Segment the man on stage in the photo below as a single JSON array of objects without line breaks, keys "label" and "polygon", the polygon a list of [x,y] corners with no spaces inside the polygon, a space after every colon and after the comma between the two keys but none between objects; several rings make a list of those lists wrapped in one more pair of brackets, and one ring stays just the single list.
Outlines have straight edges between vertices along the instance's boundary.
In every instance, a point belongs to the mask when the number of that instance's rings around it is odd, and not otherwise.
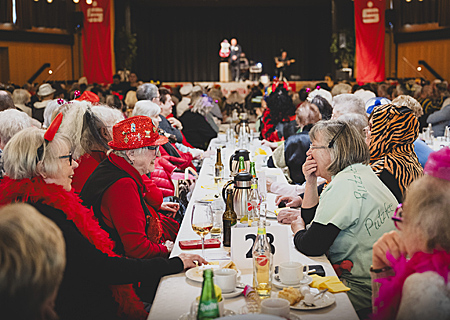
[{"label": "man on stage", "polygon": [[289,69],[288,69],[291,64],[295,62],[295,60],[293,59],[289,59],[287,55],[287,51],[283,50],[280,57],[276,57],[274,58],[276,66],[276,75],[280,81],[287,80],[288,72],[289,74]]},{"label": "man on stage", "polygon": [[241,46],[237,44],[237,40],[238,39],[234,38],[230,41],[231,46],[230,49],[229,61],[232,78],[232,81],[239,81],[240,73],[240,55],[242,51]]}]

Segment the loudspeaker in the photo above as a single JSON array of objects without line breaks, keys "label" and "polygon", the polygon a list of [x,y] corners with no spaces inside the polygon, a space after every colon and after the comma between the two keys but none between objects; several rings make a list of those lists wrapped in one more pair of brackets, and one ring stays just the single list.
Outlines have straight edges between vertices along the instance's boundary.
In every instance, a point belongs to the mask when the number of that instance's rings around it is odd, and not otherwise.
[{"label": "loudspeaker", "polygon": [[73,28],[77,31],[83,28],[84,15],[83,12],[79,11],[77,11],[73,13]]},{"label": "loudspeaker", "polygon": [[389,9],[385,10],[385,23],[386,27],[393,27],[395,23],[395,13],[394,9]]}]

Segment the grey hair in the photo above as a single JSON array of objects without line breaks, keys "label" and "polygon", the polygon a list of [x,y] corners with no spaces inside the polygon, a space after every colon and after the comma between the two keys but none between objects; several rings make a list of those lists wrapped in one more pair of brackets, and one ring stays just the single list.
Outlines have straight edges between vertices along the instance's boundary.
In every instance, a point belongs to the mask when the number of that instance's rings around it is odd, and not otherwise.
[{"label": "grey hair", "polygon": [[[128,162],[131,164],[132,164],[132,162],[127,155],[126,152],[130,150],[110,150],[109,152],[108,150],[108,154],[111,152],[118,156],[123,158]],[[135,155],[140,155],[144,153],[144,151],[148,148],[139,148],[135,149],[131,149],[135,151]]]},{"label": "grey hair", "polygon": [[50,100],[47,104],[44,111],[44,119],[43,126],[46,128],[48,128],[51,123],[53,119],[53,115],[54,111],[60,107],[60,106],[57,101],[57,99],[52,99],[54,100]]},{"label": "grey hair", "polygon": [[15,105],[19,104],[23,105],[29,102],[31,97],[31,95],[27,90],[23,89],[16,89],[13,91],[12,98]]},{"label": "grey hair", "polygon": [[349,84],[343,83],[339,83],[335,85],[334,85],[331,91],[331,93],[333,97],[341,94],[346,94],[351,93],[352,89],[352,88]]},{"label": "grey hair", "polygon": [[349,125],[353,125],[362,135],[365,139],[365,129],[368,125],[368,119],[367,115],[358,114],[354,113],[347,113],[342,115],[337,119],[339,120],[347,122]]},{"label": "grey hair", "polygon": [[14,135],[23,129],[27,128],[32,126],[32,119],[24,112],[14,109],[8,109],[0,112],[0,147],[1,145],[5,146]]},{"label": "grey hair", "polygon": [[160,114],[161,112],[161,107],[155,103],[149,100],[141,100],[137,102],[136,103],[132,113],[132,116],[136,116],[140,115],[145,116],[152,118],[154,118]]},{"label": "grey hair", "polygon": [[85,152],[80,143],[82,133],[83,129],[83,118],[86,111],[91,105],[91,103],[87,101],[77,101],[75,100],[71,102],[70,106],[63,111],[63,118],[61,126],[59,132],[63,133],[69,137],[70,137],[73,148],[73,159],[79,159]]},{"label": "grey hair", "polygon": [[154,84],[148,83],[144,83],[137,88],[136,93],[136,97],[138,101],[141,100],[151,100],[158,97],[158,89]]},{"label": "grey hair", "polygon": [[392,102],[394,105],[407,107],[413,111],[414,115],[418,118],[424,114],[423,109],[420,103],[414,98],[408,95],[398,95]]},{"label": "grey hair", "polygon": [[341,94],[334,97],[332,101],[333,113],[333,118],[337,118],[341,115],[347,113],[355,113],[365,115],[366,111],[364,100],[353,94]]},{"label": "grey hair", "polygon": [[111,107],[103,105],[96,105],[91,108],[92,111],[103,123],[108,128],[113,126],[117,123],[125,119],[122,113],[117,109],[115,109]]}]

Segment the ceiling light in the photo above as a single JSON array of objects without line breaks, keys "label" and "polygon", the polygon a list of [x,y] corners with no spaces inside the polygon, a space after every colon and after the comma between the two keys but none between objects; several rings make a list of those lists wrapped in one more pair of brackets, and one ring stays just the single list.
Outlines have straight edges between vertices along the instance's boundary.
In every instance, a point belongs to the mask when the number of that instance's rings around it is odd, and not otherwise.
[{"label": "ceiling light", "polygon": [[73,0],[73,1],[75,4],[79,3],[79,0]]},{"label": "ceiling light", "polygon": [[92,0],[86,0],[86,4],[91,5],[92,4]]},{"label": "ceiling light", "polygon": [[423,69],[420,67],[421,66],[417,67],[417,71],[419,71],[419,72]]}]

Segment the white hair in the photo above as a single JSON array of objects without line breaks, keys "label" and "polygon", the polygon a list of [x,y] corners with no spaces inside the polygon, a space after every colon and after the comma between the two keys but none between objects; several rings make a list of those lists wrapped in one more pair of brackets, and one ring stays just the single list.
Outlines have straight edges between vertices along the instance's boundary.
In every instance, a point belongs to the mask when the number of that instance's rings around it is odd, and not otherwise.
[{"label": "white hair", "polygon": [[161,113],[161,109],[160,106],[153,102],[149,100],[141,100],[137,102],[136,101],[132,114],[132,116],[139,116],[137,115],[147,116],[151,118],[155,118],[157,116]]},{"label": "white hair", "polygon": [[69,137],[73,148],[73,158],[77,159],[82,156],[85,152],[80,143],[83,127],[83,118],[86,111],[88,107],[91,107],[91,103],[87,101],[80,101],[74,100],[68,105],[70,106],[63,111],[63,118],[61,126],[59,132],[63,133]]},{"label": "white hair", "polygon": [[92,111],[103,123],[108,128],[113,126],[117,123],[125,119],[122,113],[117,109],[115,109],[111,107],[103,105],[96,105],[98,106],[93,106],[91,109]]},{"label": "white hair", "polygon": [[347,93],[351,93],[352,89],[352,88],[349,84],[343,83],[339,83],[335,85],[334,85],[331,91],[331,93],[333,97],[338,95]]},{"label": "white hair", "polygon": [[44,119],[43,126],[46,128],[48,128],[51,123],[53,119],[53,115],[54,111],[60,107],[59,102],[58,104],[57,99],[53,99],[55,100],[50,100],[47,104],[44,111]]},{"label": "white hair", "polygon": [[149,83],[145,83],[137,87],[136,94],[137,100],[151,100],[157,97],[158,95],[158,88],[156,85]]},{"label": "white hair", "polygon": [[12,137],[21,130],[32,126],[32,119],[24,112],[14,109],[8,109],[0,112],[0,146],[5,146]]},{"label": "white hair", "polygon": [[334,97],[332,102],[333,112],[333,118],[337,118],[341,115],[348,113],[355,113],[359,114],[366,115],[366,110],[364,101],[360,98],[353,94],[341,94]]}]

